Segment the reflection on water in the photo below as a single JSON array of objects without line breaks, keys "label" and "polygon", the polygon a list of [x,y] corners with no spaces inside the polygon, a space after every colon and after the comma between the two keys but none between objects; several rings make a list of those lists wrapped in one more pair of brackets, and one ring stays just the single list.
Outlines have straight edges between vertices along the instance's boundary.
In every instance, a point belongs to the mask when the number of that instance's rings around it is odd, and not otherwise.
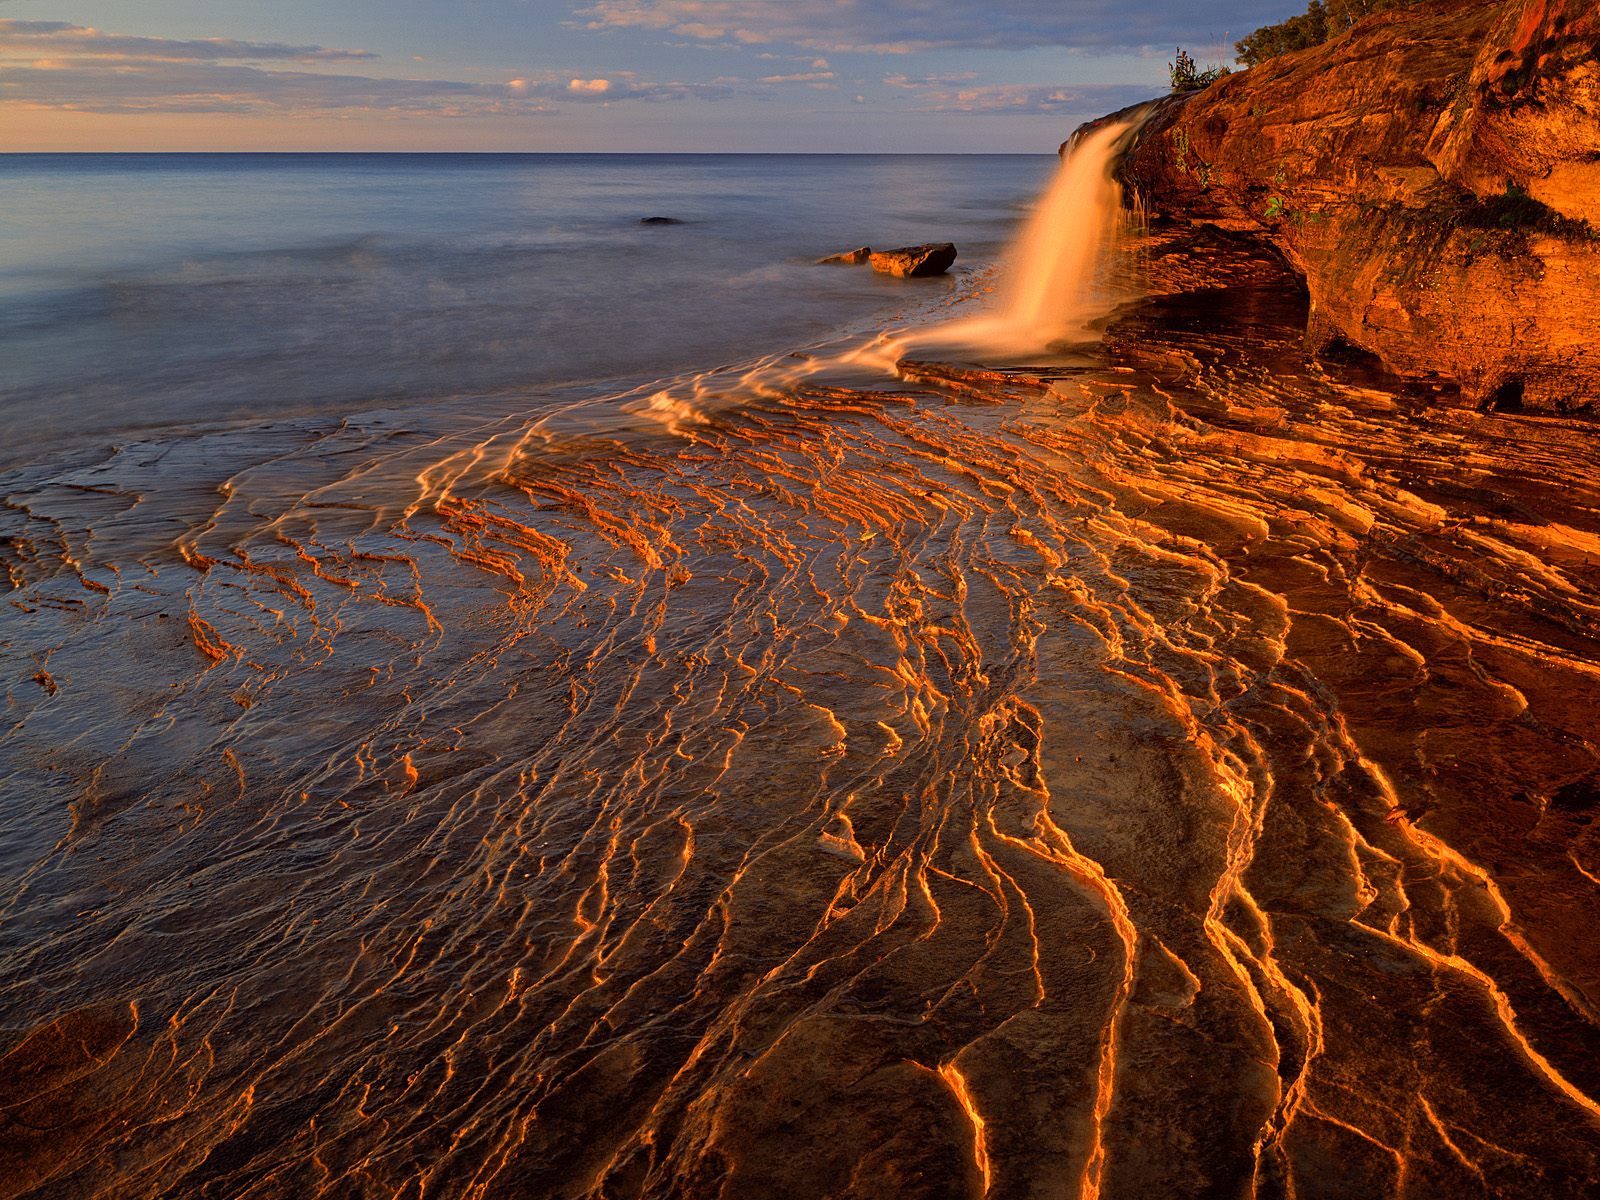
[{"label": "reflection on water", "polygon": [[1018,375],[912,361],[874,385],[799,378],[673,423],[600,421],[578,395],[516,419],[435,410],[161,441],[8,476],[4,511],[6,724],[0,913],[0,1191],[12,1196],[1589,1196],[1600,1181],[1600,975],[1588,922],[1599,882],[1600,450],[1577,424],[1448,410],[1299,359],[1300,301],[1273,267],[1218,241],[1174,249],[1157,237],[1146,249],[1155,297],[1125,309],[1093,362]]}]

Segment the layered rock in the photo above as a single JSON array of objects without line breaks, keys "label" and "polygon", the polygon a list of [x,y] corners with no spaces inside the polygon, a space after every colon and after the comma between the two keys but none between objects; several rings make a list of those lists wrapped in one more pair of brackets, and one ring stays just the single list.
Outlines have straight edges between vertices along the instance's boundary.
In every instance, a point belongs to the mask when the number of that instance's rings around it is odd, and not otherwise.
[{"label": "layered rock", "polygon": [[1122,170],[1148,212],[1250,233],[1268,240],[1304,278],[1312,301],[1307,340],[1314,351],[1340,340],[1373,353],[1398,374],[1455,381],[1469,400],[1486,404],[1528,403],[1567,411],[1600,402],[1600,238],[1590,220],[1600,220],[1600,18],[1588,0],[1432,0],[1370,18],[1336,41],[1271,61],[1162,108],[1147,124]]}]

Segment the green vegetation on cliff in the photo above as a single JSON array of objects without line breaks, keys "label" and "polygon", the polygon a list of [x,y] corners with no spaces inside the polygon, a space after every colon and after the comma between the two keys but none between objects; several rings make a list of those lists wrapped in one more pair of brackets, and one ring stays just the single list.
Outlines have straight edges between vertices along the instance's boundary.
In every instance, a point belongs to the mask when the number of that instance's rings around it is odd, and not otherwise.
[{"label": "green vegetation on cliff", "polygon": [[1200,90],[1231,74],[1231,68],[1225,65],[1218,65],[1202,70],[1191,55],[1180,46],[1175,51],[1175,61],[1168,64],[1172,90],[1179,93]]},{"label": "green vegetation on cliff", "polygon": [[1411,5],[1418,0],[1312,0],[1305,12],[1277,24],[1262,27],[1235,44],[1240,63],[1252,66],[1285,53],[1320,45],[1344,33],[1362,18],[1374,13]]}]

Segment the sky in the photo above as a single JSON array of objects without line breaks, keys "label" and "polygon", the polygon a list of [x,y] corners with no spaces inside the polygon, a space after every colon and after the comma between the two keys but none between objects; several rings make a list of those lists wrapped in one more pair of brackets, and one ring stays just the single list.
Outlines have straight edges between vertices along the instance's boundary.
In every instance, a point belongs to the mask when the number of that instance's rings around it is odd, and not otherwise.
[{"label": "sky", "polygon": [[0,151],[406,150],[417,151],[1046,152],[1078,123],[1164,91],[1174,47],[1182,44],[1204,65],[1231,61],[1231,42],[1304,6],[1295,0],[802,0],[0,0]]}]

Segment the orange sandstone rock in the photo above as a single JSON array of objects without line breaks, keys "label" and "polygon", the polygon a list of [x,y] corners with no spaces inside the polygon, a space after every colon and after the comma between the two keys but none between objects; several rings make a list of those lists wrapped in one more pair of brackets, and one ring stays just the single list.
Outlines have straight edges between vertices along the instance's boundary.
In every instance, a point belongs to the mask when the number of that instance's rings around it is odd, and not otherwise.
[{"label": "orange sandstone rock", "polygon": [[875,271],[900,277],[921,277],[938,275],[946,272],[957,258],[957,249],[952,243],[923,245],[873,253],[868,258]]},{"label": "orange sandstone rock", "polygon": [[873,253],[870,247],[862,247],[826,257],[818,260],[818,265],[859,265],[868,261]]},{"label": "orange sandstone rock", "polygon": [[1600,302],[1600,176],[1600,16],[1588,0],[1429,0],[1370,18],[1330,43],[1269,61],[1164,108],[1146,126],[1123,171],[1153,214],[1251,233],[1270,242],[1304,278],[1312,301],[1307,343],[1315,352],[1338,340],[1372,352],[1400,375],[1454,380],[1468,399],[1487,405],[1521,403],[1568,411],[1600,402]]},{"label": "orange sandstone rock", "polygon": [[1486,196],[1517,185],[1536,199],[1566,216],[1600,224],[1600,11],[1591,0],[1517,0],[1506,5],[1478,55],[1459,102],[1434,132],[1427,153],[1447,178]]}]

